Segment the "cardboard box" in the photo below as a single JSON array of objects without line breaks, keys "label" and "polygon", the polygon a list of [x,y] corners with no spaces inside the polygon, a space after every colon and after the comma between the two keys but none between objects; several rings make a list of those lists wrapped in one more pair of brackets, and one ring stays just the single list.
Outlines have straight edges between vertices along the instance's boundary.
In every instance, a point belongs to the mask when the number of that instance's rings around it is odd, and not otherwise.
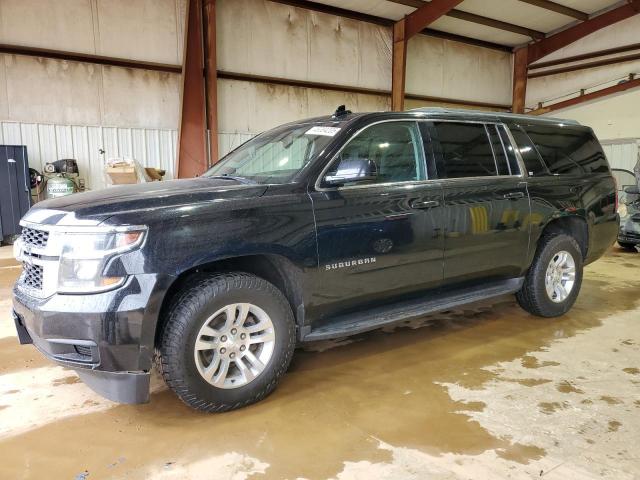
[{"label": "cardboard box", "polygon": [[138,183],[138,180],[134,166],[129,164],[124,163],[122,164],[115,164],[111,166],[107,166],[105,169],[105,173],[109,176],[111,180],[114,185],[123,184],[134,184]]}]

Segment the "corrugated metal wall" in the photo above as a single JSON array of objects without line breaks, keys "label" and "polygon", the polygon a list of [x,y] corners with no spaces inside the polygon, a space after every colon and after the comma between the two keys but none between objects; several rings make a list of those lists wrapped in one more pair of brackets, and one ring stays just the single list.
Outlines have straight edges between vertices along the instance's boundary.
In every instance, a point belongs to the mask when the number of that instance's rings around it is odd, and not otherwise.
[{"label": "corrugated metal wall", "polygon": [[246,132],[242,133],[226,132],[222,132],[218,134],[219,146],[219,153],[220,157],[224,156],[229,152],[236,148],[243,143],[255,136],[257,134]]},{"label": "corrugated metal wall", "polygon": [[622,168],[633,172],[633,169],[639,159],[640,151],[640,139],[624,139],[626,140],[610,141],[602,141],[603,148],[611,167],[614,168]]},{"label": "corrugated metal wall", "polygon": [[176,157],[177,131],[173,130],[92,126],[64,125],[12,122],[0,122],[0,144],[27,145],[30,166],[42,172],[45,163],[65,158],[77,159],[81,177],[86,179],[87,188],[93,189],[104,188],[104,182],[102,173],[105,160],[112,158],[133,158],[139,161],[143,166],[163,169],[167,171],[166,179],[173,178]]}]

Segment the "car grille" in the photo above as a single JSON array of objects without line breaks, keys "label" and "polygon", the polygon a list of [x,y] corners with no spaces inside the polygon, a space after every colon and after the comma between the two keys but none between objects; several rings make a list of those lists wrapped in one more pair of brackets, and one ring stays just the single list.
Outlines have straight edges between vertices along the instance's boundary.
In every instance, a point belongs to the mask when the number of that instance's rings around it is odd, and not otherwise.
[{"label": "car grille", "polygon": [[42,248],[46,247],[48,240],[49,236],[49,232],[25,227],[22,230],[22,234],[21,238],[24,245],[38,248]]},{"label": "car grille", "polygon": [[30,288],[38,290],[42,290],[43,280],[43,267],[39,265],[32,265],[25,262],[23,265],[23,284]]}]

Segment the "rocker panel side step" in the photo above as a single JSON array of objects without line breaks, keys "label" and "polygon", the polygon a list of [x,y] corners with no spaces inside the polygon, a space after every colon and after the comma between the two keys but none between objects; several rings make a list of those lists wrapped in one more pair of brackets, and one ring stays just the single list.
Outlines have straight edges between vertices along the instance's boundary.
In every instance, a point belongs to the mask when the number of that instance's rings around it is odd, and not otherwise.
[{"label": "rocker panel side step", "polygon": [[321,327],[312,330],[302,338],[302,342],[309,342],[344,337],[372,330],[395,323],[408,320],[440,311],[518,291],[523,286],[524,278],[516,278],[502,281],[496,281],[476,287],[470,287],[443,294],[439,293],[437,298],[420,299],[395,303],[373,309],[335,317]]}]

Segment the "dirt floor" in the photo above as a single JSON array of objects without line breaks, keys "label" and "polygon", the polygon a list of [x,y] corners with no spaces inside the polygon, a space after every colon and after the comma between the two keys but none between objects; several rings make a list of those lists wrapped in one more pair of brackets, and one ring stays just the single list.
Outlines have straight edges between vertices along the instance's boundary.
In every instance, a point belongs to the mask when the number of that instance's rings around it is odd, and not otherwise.
[{"label": "dirt floor", "polygon": [[547,321],[524,313],[511,297],[429,317],[389,331],[379,331],[340,342],[316,344],[297,352],[288,374],[274,394],[257,405],[226,414],[210,415],[190,411],[155,378],[150,404],[135,406],[116,405],[95,395],[77,379],[75,372],[51,365],[31,346],[19,346],[12,325],[10,289],[20,270],[10,259],[10,249],[0,248],[0,479],[235,479],[486,479],[640,479],[640,255],[613,248],[607,256],[587,268],[581,294],[573,310],[562,318]]}]

